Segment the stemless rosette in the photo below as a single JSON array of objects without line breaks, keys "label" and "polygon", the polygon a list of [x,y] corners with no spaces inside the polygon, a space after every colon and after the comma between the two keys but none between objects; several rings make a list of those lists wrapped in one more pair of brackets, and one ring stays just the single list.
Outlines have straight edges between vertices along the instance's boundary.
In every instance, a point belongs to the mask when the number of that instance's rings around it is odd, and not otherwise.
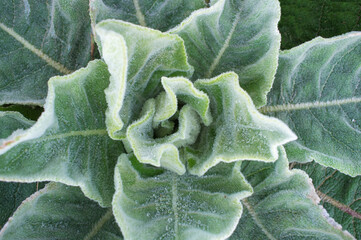
[{"label": "stemless rosette", "polygon": [[128,152],[133,153],[140,162],[158,167],[162,167],[175,172],[180,175],[185,174],[187,167],[191,174],[202,176],[210,168],[221,162],[233,162],[239,160],[275,161],[278,157],[277,147],[297,138],[292,131],[281,121],[260,114],[257,110],[248,94],[240,87],[237,74],[233,72],[228,72],[210,79],[201,79],[194,82],[187,79],[193,74],[193,67],[188,64],[183,40],[179,36],[115,20],[108,20],[96,25],[96,31],[103,59],[107,64],[111,75],[109,87],[106,91],[108,107],[106,115],[108,132],[113,139],[122,140]]}]

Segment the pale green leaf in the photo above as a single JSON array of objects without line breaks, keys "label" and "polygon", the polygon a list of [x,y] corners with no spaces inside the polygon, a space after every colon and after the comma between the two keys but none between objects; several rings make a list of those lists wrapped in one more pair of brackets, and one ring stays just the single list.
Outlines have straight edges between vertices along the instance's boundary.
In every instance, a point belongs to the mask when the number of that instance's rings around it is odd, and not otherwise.
[{"label": "pale green leaf", "polygon": [[280,16],[280,9],[278,1],[274,0],[265,0],[261,1],[249,0],[220,0],[208,9],[201,9],[195,12],[178,26],[169,32],[177,34],[183,38],[186,48],[190,64],[194,66],[195,70],[193,79],[204,78],[209,78],[228,71],[234,71],[240,76],[239,81],[242,88],[246,90],[258,108],[266,103],[266,96],[272,85],[277,66],[277,62],[280,43],[280,35],[278,31],[277,26]]},{"label": "pale green leaf", "polygon": [[102,208],[96,203],[85,197],[79,188],[66,186],[61,184],[50,183],[43,189],[37,192],[24,201],[5,226],[0,233],[0,240],[21,240],[25,239],[30,240],[34,239],[41,240],[49,239],[66,240],[77,240],[81,239],[88,240],[122,240],[123,238],[113,216],[111,209]]},{"label": "pale green leaf", "polygon": [[162,33],[156,30],[151,29],[116,20],[110,20],[99,23],[96,27],[96,32],[100,41],[99,45],[104,59],[108,66],[109,71],[111,75],[109,88],[106,91],[107,100],[109,107],[107,111],[107,125],[110,136],[115,139],[121,139],[125,137],[126,128],[132,121],[136,120],[142,108],[145,101],[156,96],[162,88],[160,78],[163,76],[189,76],[193,73],[193,69],[187,62],[187,58],[183,42],[180,37],[166,33]]},{"label": "pale green leaf", "polygon": [[0,1],[0,66],[0,105],[7,103],[33,104],[42,105],[47,93],[47,81],[51,76],[70,73],[74,70],[86,65],[90,58],[90,36],[91,32],[87,1],[79,0],[70,1],[68,0],[37,1],[33,0],[17,0],[13,1]]},{"label": "pale green leaf", "polygon": [[361,239],[361,176],[355,177],[353,178],[344,174],[343,174],[336,170],[331,168],[326,168],[314,162],[304,164],[295,164],[294,167],[302,169],[309,174],[320,198],[323,206],[333,219],[339,223],[348,231],[356,237],[356,239]]},{"label": "pale green leaf", "polygon": [[178,24],[185,18],[189,16],[195,10],[206,7],[206,2],[203,0],[129,0],[120,0],[116,1],[112,0],[90,0],[90,10],[93,22],[97,23],[103,20],[110,19],[117,19],[148,27],[165,31]]},{"label": "pale green leaf", "polygon": [[289,170],[288,163],[284,149],[280,147],[280,157],[275,164],[271,163],[251,162],[243,162],[241,170],[254,189],[254,194],[250,197],[242,201],[244,206],[245,211],[234,233],[230,239],[241,240],[269,239],[274,240],[305,239],[330,240],[355,239],[346,231],[342,231],[341,226],[334,221],[322,207],[318,205],[320,200],[316,193],[311,180],[302,170]]},{"label": "pale green leaf", "polygon": [[123,150],[121,143],[115,142],[108,137],[105,124],[105,110],[107,106],[104,91],[109,84],[109,74],[104,63],[100,61],[92,61],[87,68],[81,69],[70,75],[52,78],[49,82],[49,89],[44,112],[36,123],[29,129],[15,132],[0,143],[0,179],[7,181],[33,182],[38,181],[57,181],[67,184],[81,187],[86,196],[97,201],[102,205],[110,205],[111,198],[114,192],[113,185],[113,173],[117,158]]},{"label": "pale green leaf", "polygon": [[314,160],[325,166],[329,166],[349,175],[354,176],[361,174],[361,83],[361,32],[355,32],[328,39],[318,38],[290,50],[280,53],[279,67],[274,86],[269,95],[268,106],[262,108],[261,112],[274,116],[286,122],[298,137],[298,141],[285,145],[290,161],[307,161]]},{"label": "pale green leaf", "polygon": [[239,171],[239,164],[221,164],[211,170],[201,177],[186,174],[181,176],[169,171],[164,171],[154,168],[140,165],[133,155],[129,159],[124,153],[119,159],[115,173],[116,192],[113,201],[113,209],[115,217],[121,229],[125,239],[224,239],[232,233],[242,213],[241,199],[250,195],[252,190]]},{"label": "pale green leaf", "polygon": [[231,162],[239,160],[274,161],[278,158],[277,147],[288,142],[297,139],[294,134],[284,123],[277,119],[268,117],[259,113],[253,103],[249,95],[239,86],[238,77],[235,73],[231,72],[220,75],[212,79],[199,80],[195,82],[195,87],[208,95],[210,99],[210,106],[213,122],[208,126],[203,126],[196,142],[188,147],[185,152],[185,159],[187,159],[189,169],[192,174],[202,175],[210,168],[221,162]]}]

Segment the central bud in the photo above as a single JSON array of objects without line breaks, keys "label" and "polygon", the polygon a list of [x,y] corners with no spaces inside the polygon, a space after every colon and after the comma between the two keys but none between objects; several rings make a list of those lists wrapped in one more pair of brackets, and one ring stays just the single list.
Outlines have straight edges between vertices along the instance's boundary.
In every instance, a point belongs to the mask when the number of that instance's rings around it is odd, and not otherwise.
[{"label": "central bud", "polygon": [[161,92],[157,97],[147,100],[144,105],[139,119],[130,125],[127,130],[127,140],[135,155],[139,161],[160,167],[161,166],[180,174],[184,174],[186,170],[184,160],[181,149],[186,146],[193,144],[196,140],[201,128],[201,121],[205,126],[209,126],[212,121],[209,106],[209,97],[203,92],[194,87],[192,82],[185,78],[180,77],[172,78],[163,77],[161,81],[165,91]]}]

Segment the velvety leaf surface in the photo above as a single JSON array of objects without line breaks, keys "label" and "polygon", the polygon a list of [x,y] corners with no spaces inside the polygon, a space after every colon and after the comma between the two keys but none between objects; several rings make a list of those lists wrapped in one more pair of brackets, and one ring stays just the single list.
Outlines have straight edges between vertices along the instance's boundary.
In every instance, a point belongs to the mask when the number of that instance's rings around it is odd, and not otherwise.
[{"label": "velvety leaf surface", "polygon": [[0,233],[0,240],[21,240],[25,239],[30,240],[34,239],[41,240],[46,239],[69,240],[77,240],[81,239],[88,240],[123,240],[122,236],[113,216],[111,209],[102,208],[95,202],[85,197],[79,188],[66,186],[61,184],[50,183],[43,189],[37,192],[24,201]]},{"label": "velvety leaf surface", "polygon": [[227,71],[234,71],[238,74],[241,87],[246,90],[258,108],[266,103],[266,96],[272,85],[277,66],[277,62],[280,44],[280,35],[278,31],[277,26],[280,16],[280,10],[278,1],[274,0],[265,0],[261,1],[247,0],[220,0],[209,8],[199,10],[195,12],[178,26],[169,32],[175,33],[182,37],[185,43],[189,61],[195,68],[193,79],[213,77]]},{"label": "velvety leaf surface", "polygon": [[320,196],[322,204],[332,218],[339,223],[348,231],[356,237],[356,239],[361,239],[361,177],[359,176],[353,178],[331,168],[326,168],[314,162],[304,164],[298,164],[294,165],[295,168],[299,168],[307,172],[311,178],[319,196]]},{"label": "velvety leaf surface", "polygon": [[206,175],[199,177],[187,174],[180,176],[172,172],[147,166],[140,165],[134,156],[130,156],[131,162],[124,153],[119,159],[115,173],[116,192],[113,201],[113,209],[115,217],[126,239],[224,239],[232,233],[242,213],[241,199],[250,195],[252,190],[239,171],[239,164],[221,164],[209,171]]},{"label": "velvety leaf surface", "polygon": [[261,109],[261,112],[274,116],[284,121],[298,135],[298,141],[285,145],[290,161],[308,161],[313,159],[323,165],[335,168],[346,174],[353,176],[361,174],[361,92],[361,32],[354,32],[330,39],[317,38],[300,46],[281,53],[275,83],[268,97],[268,106]]},{"label": "velvety leaf surface", "polygon": [[104,90],[109,85],[109,74],[104,63],[100,61],[92,61],[88,66],[70,75],[52,78],[49,82],[49,89],[44,112],[37,122],[28,130],[18,131],[0,142],[0,179],[7,181],[33,182],[38,181],[56,181],[71,185],[80,186],[84,192],[86,196],[97,201],[102,205],[110,205],[111,198],[114,192],[113,185],[113,173],[117,158],[122,151],[121,143],[112,141],[107,134],[105,123],[105,116],[106,102]]},{"label": "velvety leaf surface", "polygon": [[88,6],[87,1],[79,0],[70,1],[66,0],[54,0],[50,1],[40,0],[17,0],[13,1],[0,1],[0,8],[1,9],[0,20],[0,105],[7,103],[33,104],[42,105],[47,93],[47,81],[51,76],[67,74],[78,68],[86,65],[90,57],[90,19],[88,15]]},{"label": "velvety leaf surface", "polygon": [[191,174],[203,175],[208,169],[222,161],[229,162],[240,160],[275,161],[278,157],[277,147],[288,142],[296,139],[294,133],[282,122],[277,119],[268,117],[259,113],[253,103],[249,95],[239,86],[238,77],[235,73],[232,72],[221,75],[212,79],[206,79],[195,81],[195,87],[209,95],[211,114],[214,118],[212,123],[208,126],[203,126],[196,142],[187,148],[185,154]]},{"label": "velvety leaf surface", "polygon": [[284,49],[289,49],[319,36],[327,38],[353,31],[361,31],[361,2],[358,0],[339,1],[329,0],[316,1],[312,0],[281,0],[281,19],[279,25],[279,29],[282,35],[281,48]]},{"label": "velvety leaf surface", "polygon": [[244,206],[244,212],[240,220],[236,230],[230,239],[248,239],[252,240],[259,239],[270,239],[274,240],[287,239],[310,239],[325,240],[354,239],[349,233],[341,230],[341,226],[329,217],[326,211],[318,205],[320,200],[316,194],[311,181],[307,175],[303,171],[297,170],[290,171],[288,167],[288,163],[284,149],[280,147],[280,158],[274,163],[248,162],[243,162],[241,170],[254,189],[253,195],[242,201]]},{"label": "velvety leaf surface", "polygon": [[115,139],[119,139],[124,138],[126,127],[137,118],[146,100],[155,97],[160,91],[162,87],[160,80],[162,76],[189,76],[193,73],[193,69],[188,63],[183,42],[180,37],[155,30],[116,20],[108,20],[100,23],[96,26],[96,30],[99,40],[102,56],[107,64],[111,75],[109,88],[106,91],[107,100],[109,107],[107,111],[107,126],[110,136]]},{"label": "velvety leaf surface", "polygon": [[185,0],[122,0],[118,1],[110,0],[90,0],[90,9],[93,20],[96,23],[108,19],[117,19],[148,27],[165,31],[178,24],[195,10],[206,7],[206,4],[204,0],[191,0],[193,1]]}]

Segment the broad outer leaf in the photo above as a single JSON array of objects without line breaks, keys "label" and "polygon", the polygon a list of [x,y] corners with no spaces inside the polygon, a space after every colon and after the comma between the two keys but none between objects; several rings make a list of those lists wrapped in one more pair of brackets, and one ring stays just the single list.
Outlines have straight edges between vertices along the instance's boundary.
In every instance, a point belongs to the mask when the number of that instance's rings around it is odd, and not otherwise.
[{"label": "broad outer leaf", "polygon": [[280,44],[280,35],[277,28],[277,25],[280,18],[280,9],[278,1],[274,0],[220,0],[209,9],[201,9],[195,12],[178,26],[169,32],[175,33],[182,37],[185,42],[188,57],[190,64],[194,66],[195,70],[193,79],[214,77],[215,76],[228,71],[234,71],[240,76],[239,81],[242,88],[246,90],[258,108],[266,103],[266,95],[271,88],[276,70]]},{"label": "broad outer leaf", "polygon": [[103,20],[110,19],[117,19],[148,27],[165,31],[178,24],[195,10],[206,7],[206,1],[202,0],[158,0],[121,0],[117,1],[109,0],[90,0],[90,12],[94,22],[97,23]]},{"label": "broad outer leaf", "polygon": [[99,23],[96,27],[96,32],[99,39],[99,44],[103,58],[107,64],[111,75],[109,88],[107,88],[106,93],[107,100],[109,107],[107,111],[107,126],[110,136],[114,139],[121,139],[125,137],[126,127],[137,118],[146,100],[155,97],[162,90],[161,81],[161,76],[190,76],[193,72],[193,68],[188,64],[184,46],[182,39],[178,36],[159,32],[159,31],[116,20],[109,20]]},{"label": "broad outer leaf", "polygon": [[288,124],[298,137],[298,141],[285,145],[290,161],[308,161],[313,159],[324,166],[329,166],[349,175],[354,176],[361,174],[361,83],[361,32],[355,32],[329,39],[317,38],[300,46],[281,53],[279,63],[279,67],[274,86],[268,97],[268,106],[261,109],[261,112],[275,116]]},{"label": "broad outer leaf", "polygon": [[361,176],[355,177],[353,178],[343,174],[338,171],[331,168],[326,168],[314,162],[304,164],[297,164],[293,167],[299,168],[307,172],[312,179],[317,192],[321,199],[321,203],[333,219],[334,219],[339,223],[348,231],[354,235],[357,239],[361,239]]},{"label": "broad outer leaf", "polygon": [[224,239],[232,233],[242,213],[241,199],[250,195],[252,190],[239,171],[239,164],[221,164],[207,172],[205,176],[199,177],[186,174],[181,176],[169,171],[163,171],[149,167],[137,166],[138,161],[131,155],[132,164],[127,157],[124,153],[119,159],[115,173],[116,192],[113,201],[113,209],[115,217],[126,239]]},{"label": "broad outer leaf", "polygon": [[196,142],[185,150],[185,158],[188,162],[189,169],[192,174],[203,175],[210,168],[221,162],[231,162],[239,160],[276,161],[278,157],[277,147],[288,142],[297,139],[294,134],[284,123],[277,119],[268,117],[259,113],[253,103],[249,95],[239,86],[238,77],[234,72],[230,72],[211,79],[205,79],[196,81],[194,85],[198,89],[206,93],[210,99],[210,106],[213,122],[208,126],[203,126]]},{"label": "broad outer leaf", "polygon": [[279,29],[282,37],[281,48],[285,49],[289,49],[312,39],[318,36],[327,37],[331,37],[343,34],[352,31],[361,31],[361,21],[360,0],[343,1],[325,0],[320,1],[308,0],[280,0],[281,10],[281,19],[279,25]]},{"label": "broad outer leaf", "polygon": [[250,197],[242,201],[245,207],[245,211],[238,225],[236,230],[230,239],[241,240],[241,239],[248,240],[261,239],[282,240],[297,239],[301,240],[308,239],[327,240],[354,239],[347,231],[342,231],[341,226],[334,221],[321,206],[318,205],[320,200],[316,193],[311,181],[307,175],[302,170],[288,170],[288,163],[284,149],[280,147],[280,157],[275,163],[245,162],[242,165],[242,172],[253,187],[255,193]]},{"label": "broad outer leaf", "polygon": [[90,36],[91,32],[87,1],[79,0],[54,0],[50,1],[40,0],[22,0],[7,1],[0,1],[0,105],[7,103],[28,104],[32,104],[43,105],[47,92],[47,82],[50,77],[56,75],[67,74],[78,68],[86,65],[90,57]]},{"label": "broad outer leaf", "polygon": [[105,124],[105,115],[106,103],[104,89],[109,85],[109,74],[104,63],[100,61],[92,61],[87,68],[81,69],[74,73],[63,77],[54,77],[49,82],[49,89],[44,112],[39,119],[29,130],[17,131],[0,143],[0,179],[7,181],[33,182],[38,181],[56,181],[75,186],[80,186],[86,196],[97,201],[102,205],[110,205],[111,198],[114,192],[113,185],[113,173],[117,158],[122,151],[121,143],[112,141],[108,136]]},{"label": "broad outer leaf", "polygon": [[88,240],[122,240],[123,238],[113,216],[111,209],[102,208],[95,202],[85,197],[79,188],[54,183],[50,183],[43,189],[37,192],[24,201],[5,226],[0,233],[0,240],[9,240],[38,239],[77,240],[81,239]]}]

